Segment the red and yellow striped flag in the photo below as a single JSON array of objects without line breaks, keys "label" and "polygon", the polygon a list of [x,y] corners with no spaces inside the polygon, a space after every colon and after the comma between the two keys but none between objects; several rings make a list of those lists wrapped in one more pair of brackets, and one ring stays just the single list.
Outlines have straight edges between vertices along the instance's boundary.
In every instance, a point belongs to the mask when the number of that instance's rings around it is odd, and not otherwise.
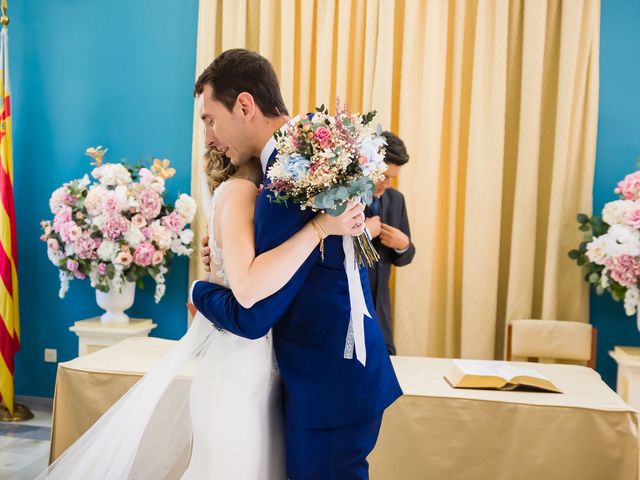
[{"label": "red and yellow striped flag", "polygon": [[17,263],[16,221],[13,190],[13,171],[10,98],[8,62],[8,29],[4,25],[0,32],[0,94],[2,101],[0,112],[0,275],[0,398],[12,415],[14,407],[14,355],[19,350],[20,342]]}]

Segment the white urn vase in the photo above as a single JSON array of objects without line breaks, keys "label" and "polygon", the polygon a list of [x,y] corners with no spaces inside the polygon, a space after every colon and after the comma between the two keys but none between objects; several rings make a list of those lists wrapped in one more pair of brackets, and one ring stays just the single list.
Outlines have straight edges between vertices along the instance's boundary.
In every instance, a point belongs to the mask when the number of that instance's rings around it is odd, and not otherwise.
[{"label": "white urn vase", "polygon": [[100,317],[102,324],[125,323],[129,323],[129,317],[124,312],[132,306],[134,302],[136,283],[125,281],[120,291],[111,285],[108,292],[102,292],[96,288],[96,299],[98,306],[107,311]]}]

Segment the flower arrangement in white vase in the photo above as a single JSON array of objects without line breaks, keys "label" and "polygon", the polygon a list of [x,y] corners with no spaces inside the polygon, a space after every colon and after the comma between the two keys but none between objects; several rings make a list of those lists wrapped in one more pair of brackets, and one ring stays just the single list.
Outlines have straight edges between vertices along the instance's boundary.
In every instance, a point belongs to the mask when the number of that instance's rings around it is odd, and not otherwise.
[{"label": "flower arrangement in white vase", "polygon": [[580,230],[585,232],[585,237],[578,249],[569,251],[569,256],[586,269],[585,280],[595,287],[596,293],[600,295],[608,290],[615,301],[623,301],[625,312],[628,316],[636,315],[638,329],[640,330],[640,239],[640,169],[628,175],[618,183],[614,192],[619,195],[619,199],[606,203],[600,216],[590,216],[578,213],[577,219],[580,224]]},{"label": "flower arrangement in white vase", "polygon": [[63,298],[68,290],[70,280],[88,278],[95,289],[98,304],[108,311],[101,318],[103,322],[125,322],[129,320],[124,311],[133,304],[135,285],[143,288],[142,277],[149,275],[155,280],[155,302],[159,303],[165,292],[165,276],[174,255],[189,256],[192,252],[191,244],[194,234],[188,227],[196,213],[196,202],[189,196],[181,193],[173,205],[166,202],[165,181],[175,174],[168,161],[155,159],[151,167],[138,166],[132,167],[122,163],[104,163],[103,158],[107,150],[100,147],[86,149],[86,154],[93,158],[92,182],[88,176],[68,182],[53,192],[49,204],[54,220],[41,222],[43,233],[40,238],[47,243],[47,253],[50,260],[59,269],[60,283],[59,297]]}]

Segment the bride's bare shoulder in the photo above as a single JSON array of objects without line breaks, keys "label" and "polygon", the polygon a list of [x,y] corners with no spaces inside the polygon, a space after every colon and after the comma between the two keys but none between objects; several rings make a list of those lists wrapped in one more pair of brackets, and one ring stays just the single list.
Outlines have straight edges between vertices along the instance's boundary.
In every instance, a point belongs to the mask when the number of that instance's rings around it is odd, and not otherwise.
[{"label": "bride's bare shoulder", "polygon": [[246,179],[239,178],[227,180],[224,191],[220,200],[221,207],[225,210],[233,209],[237,211],[238,207],[245,205],[253,211],[258,192],[258,189],[254,183]]},{"label": "bride's bare shoulder", "polygon": [[247,179],[241,178],[234,178],[227,180],[225,190],[225,196],[238,196],[255,195],[258,193],[258,189],[256,185],[251,181]]}]

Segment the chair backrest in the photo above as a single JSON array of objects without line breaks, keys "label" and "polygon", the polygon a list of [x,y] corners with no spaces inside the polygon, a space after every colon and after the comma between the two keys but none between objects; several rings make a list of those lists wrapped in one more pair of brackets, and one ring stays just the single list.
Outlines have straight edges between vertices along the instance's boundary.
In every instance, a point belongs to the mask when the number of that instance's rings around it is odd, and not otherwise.
[{"label": "chair backrest", "polygon": [[525,320],[513,320],[508,327],[507,344],[507,360],[518,357],[586,362],[590,368],[595,368],[597,329],[593,328],[590,324],[570,321],[548,320]]}]

